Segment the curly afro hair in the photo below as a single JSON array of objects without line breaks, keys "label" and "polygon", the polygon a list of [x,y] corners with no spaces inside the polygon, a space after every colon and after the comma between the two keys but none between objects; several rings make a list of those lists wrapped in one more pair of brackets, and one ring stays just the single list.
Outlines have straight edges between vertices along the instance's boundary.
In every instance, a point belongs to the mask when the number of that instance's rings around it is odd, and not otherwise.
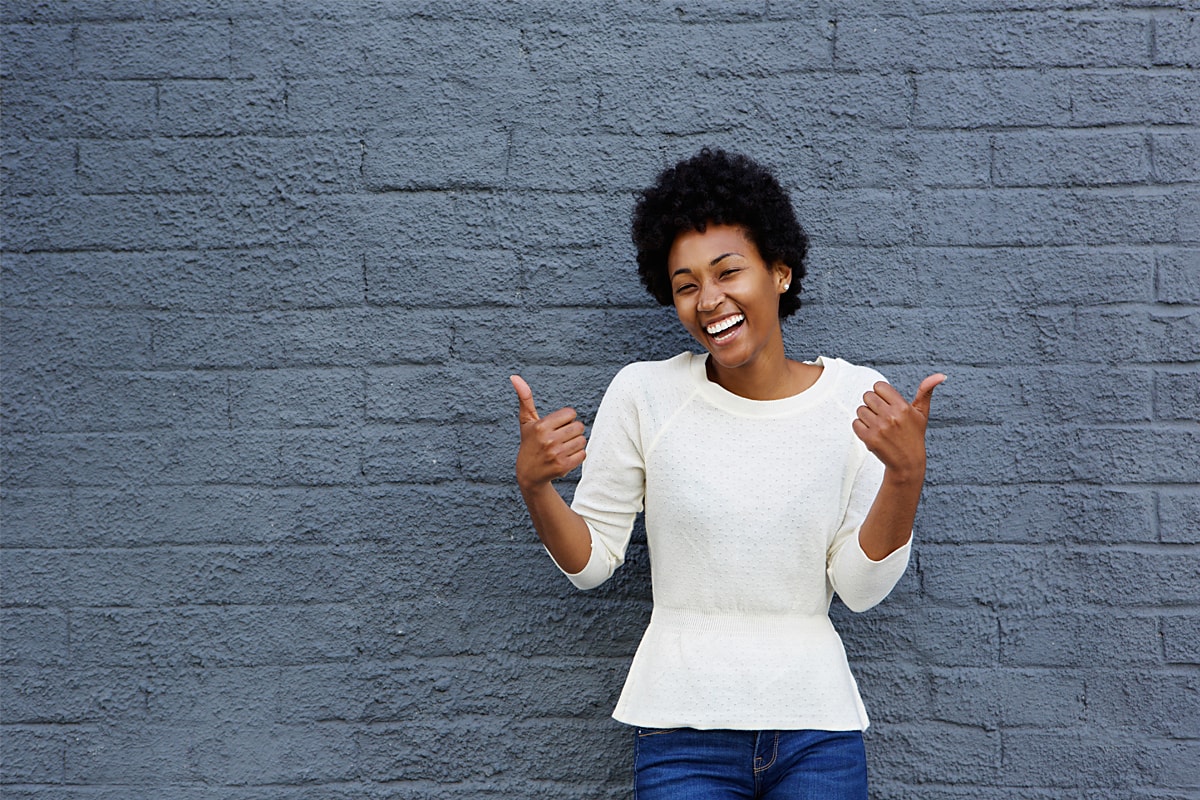
[{"label": "curly afro hair", "polygon": [[808,247],[808,238],[797,220],[788,195],[773,175],[765,168],[746,156],[705,148],[697,155],[663,171],[654,185],[639,194],[632,217],[632,234],[641,280],[653,297],[662,305],[673,305],[672,289],[667,273],[667,257],[679,233],[706,230],[708,225],[736,225],[746,231],[768,265],[782,262],[792,269],[791,287],[780,297],[779,316],[786,319],[800,307],[801,280],[805,274],[804,262]]}]

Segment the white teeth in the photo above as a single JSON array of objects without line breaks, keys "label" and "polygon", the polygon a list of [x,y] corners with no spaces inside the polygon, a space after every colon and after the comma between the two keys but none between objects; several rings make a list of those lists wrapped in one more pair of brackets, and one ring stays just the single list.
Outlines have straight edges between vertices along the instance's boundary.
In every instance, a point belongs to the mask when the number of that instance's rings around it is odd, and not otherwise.
[{"label": "white teeth", "polygon": [[716,335],[730,328],[740,322],[744,320],[744,315],[740,314],[735,315],[721,320],[706,327],[706,331],[711,335]]}]

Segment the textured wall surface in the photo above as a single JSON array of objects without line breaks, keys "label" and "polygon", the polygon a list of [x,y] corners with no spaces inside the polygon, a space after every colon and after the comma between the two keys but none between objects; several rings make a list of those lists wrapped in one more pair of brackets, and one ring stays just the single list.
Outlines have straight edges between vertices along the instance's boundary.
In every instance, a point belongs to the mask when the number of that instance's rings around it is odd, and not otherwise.
[{"label": "textured wall surface", "polygon": [[611,375],[627,361],[669,356],[691,345],[669,311],[653,306],[636,282],[627,230],[633,195],[660,168],[708,143],[748,151],[780,172],[814,241],[805,306],[785,330],[792,356],[836,355],[880,368],[908,393],[935,368],[951,375],[934,400],[932,462],[912,566],[888,602],[861,616],[834,609],[874,722],[867,740],[875,796],[902,799],[1200,797],[1200,424],[1200,12],[1194,2],[1091,0],[802,0],[338,3],[231,0],[3,3],[2,481],[2,785],[4,798],[239,800],[390,798],[627,798],[632,741],[608,716],[650,605],[643,539],[616,580],[592,593],[576,593],[540,550],[511,481],[517,406],[506,375],[521,370],[544,409],[572,403],[589,419]]}]

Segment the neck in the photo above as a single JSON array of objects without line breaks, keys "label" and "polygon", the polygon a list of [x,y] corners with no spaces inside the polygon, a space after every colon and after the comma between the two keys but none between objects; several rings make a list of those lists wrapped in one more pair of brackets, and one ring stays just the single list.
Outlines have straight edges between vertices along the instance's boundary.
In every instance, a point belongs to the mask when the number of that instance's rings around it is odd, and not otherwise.
[{"label": "neck", "polygon": [[750,364],[732,368],[722,367],[710,356],[705,363],[709,380],[732,393],[751,400],[768,400],[781,399],[798,393],[804,389],[797,368],[805,366],[788,361],[781,341]]}]

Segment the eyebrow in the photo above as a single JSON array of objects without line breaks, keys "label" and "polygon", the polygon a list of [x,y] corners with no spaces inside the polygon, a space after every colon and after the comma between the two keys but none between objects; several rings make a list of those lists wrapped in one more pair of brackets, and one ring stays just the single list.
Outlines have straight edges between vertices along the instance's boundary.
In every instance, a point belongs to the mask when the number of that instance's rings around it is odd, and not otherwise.
[{"label": "eyebrow", "polygon": [[[709,262],[709,266],[715,266],[720,262],[728,257],[740,255],[739,253],[733,252],[727,252],[716,257]],[[691,274],[692,270],[686,267],[682,267],[671,272],[670,279],[680,274]]]}]

